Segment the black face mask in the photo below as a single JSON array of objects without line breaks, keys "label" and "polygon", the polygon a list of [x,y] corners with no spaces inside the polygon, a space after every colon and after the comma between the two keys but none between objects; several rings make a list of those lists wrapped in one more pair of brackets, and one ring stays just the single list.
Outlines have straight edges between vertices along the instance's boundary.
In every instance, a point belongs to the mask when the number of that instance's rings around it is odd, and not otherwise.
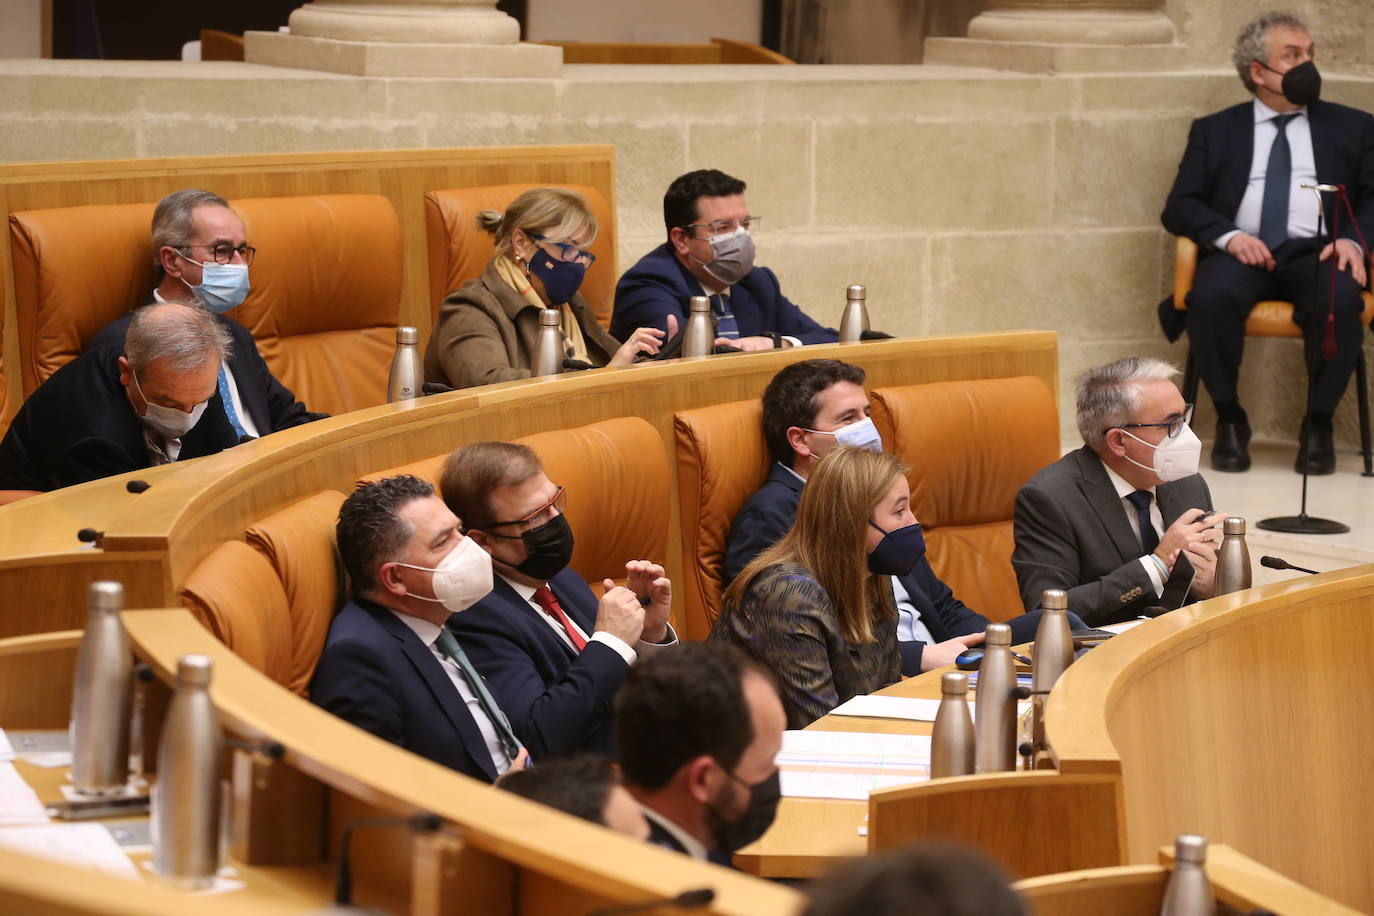
[{"label": "black face mask", "polygon": [[775,770],[773,774],[761,782],[751,786],[745,783],[727,770],[727,775],[734,781],[749,788],[749,800],[743,813],[735,820],[726,820],[714,806],[708,806],[708,826],[716,840],[718,850],[733,853],[760,838],[773,823],[780,799],[780,771]]},{"label": "black face mask", "polygon": [[[1305,106],[1319,99],[1321,87],[1321,77],[1315,64],[1309,60],[1282,74],[1281,94],[1294,105]],[[1261,66],[1272,72],[1279,72],[1261,62]]]},{"label": "black face mask", "polygon": [[565,515],[560,513],[541,526],[525,531],[520,535],[529,556],[514,568],[520,573],[533,579],[547,581],[568,565],[572,557],[574,546],[573,533]]}]

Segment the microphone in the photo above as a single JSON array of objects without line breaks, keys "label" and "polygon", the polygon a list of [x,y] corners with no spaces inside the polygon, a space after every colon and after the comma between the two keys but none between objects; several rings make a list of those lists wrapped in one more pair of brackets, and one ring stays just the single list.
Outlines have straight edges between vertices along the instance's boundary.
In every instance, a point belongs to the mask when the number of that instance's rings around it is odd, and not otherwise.
[{"label": "microphone", "polygon": [[592,364],[584,361],[571,358],[565,358],[562,363],[562,368],[567,371],[581,371],[595,368]]},{"label": "microphone", "polygon": [[422,391],[424,395],[430,395],[450,392],[456,390],[452,386],[437,382],[425,382],[422,386]]},{"label": "microphone", "polygon": [[664,907],[674,907],[680,909],[697,909],[705,907],[714,901],[716,893],[712,888],[707,887],[685,891],[673,897],[655,899],[635,904],[605,908],[590,912],[585,916],[615,916],[652,910]]},{"label": "microphone", "polygon": [[78,540],[84,543],[96,543],[103,536],[103,532],[88,527],[79,530],[76,535]]},{"label": "microphone", "polygon": [[337,907],[352,907],[352,886],[349,853],[352,834],[355,829],[401,827],[408,827],[415,833],[424,834],[437,832],[442,826],[443,820],[435,814],[425,813],[408,817],[380,818],[358,818],[350,820],[345,826],[341,837],[334,904]]},{"label": "microphone", "polygon": [[238,439],[236,445],[242,445],[256,440],[256,437],[252,436],[247,433],[243,433]]},{"label": "microphone", "polygon": [[1293,565],[1283,559],[1272,556],[1262,556],[1260,559],[1260,564],[1265,567],[1277,570],[1292,570],[1309,574],[1321,574],[1317,571]]},{"label": "microphone", "polygon": [[1305,189],[1334,193],[1339,191],[1339,186],[1327,184],[1307,184],[1305,183],[1300,185],[1300,188]]},{"label": "microphone", "polygon": [[151,485],[142,480],[131,480],[126,483],[126,490],[132,494],[138,494],[150,489]]},{"label": "microphone", "polygon": [[869,329],[861,332],[860,337],[861,341],[871,340],[894,339],[894,335],[881,331]]}]

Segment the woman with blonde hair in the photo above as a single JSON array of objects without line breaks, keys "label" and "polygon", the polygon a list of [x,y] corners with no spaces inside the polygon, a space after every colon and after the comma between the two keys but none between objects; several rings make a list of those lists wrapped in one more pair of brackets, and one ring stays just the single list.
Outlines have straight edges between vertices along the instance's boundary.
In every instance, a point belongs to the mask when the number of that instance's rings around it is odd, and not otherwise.
[{"label": "woman with blonde hair", "polygon": [[925,551],[921,530],[910,510],[906,468],[895,456],[855,447],[841,447],[828,454],[814,469],[803,490],[794,525],[784,537],[746,566],[725,593],[723,611],[711,630],[710,639],[734,642],[775,674],[791,728],[804,727],[855,695],[867,694],[900,679],[896,610],[888,576],[908,574]]},{"label": "woman with blonde hair", "polygon": [[594,367],[630,365],[640,353],[658,353],[664,332],[651,328],[637,329],[623,345],[601,327],[578,290],[585,274],[596,258],[587,250],[598,233],[597,219],[580,195],[567,189],[533,188],[519,195],[502,214],[488,209],[477,216],[479,225],[494,236],[495,252],[480,277],[469,280],[444,300],[425,355],[425,380],[460,388],[530,377],[536,359],[540,309],[552,308],[560,310],[565,357]]}]

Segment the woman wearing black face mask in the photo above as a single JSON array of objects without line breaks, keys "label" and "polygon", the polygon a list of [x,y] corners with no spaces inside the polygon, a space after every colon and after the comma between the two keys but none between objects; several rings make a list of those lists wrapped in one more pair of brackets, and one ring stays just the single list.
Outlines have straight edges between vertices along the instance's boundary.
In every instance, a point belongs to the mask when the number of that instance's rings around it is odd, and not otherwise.
[{"label": "woman wearing black face mask", "polygon": [[629,365],[639,353],[657,353],[664,334],[653,328],[638,329],[623,345],[602,328],[578,290],[595,257],[587,250],[599,231],[596,218],[580,195],[563,189],[534,188],[516,197],[504,214],[485,210],[477,216],[479,224],[494,236],[495,254],[479,278],[472,279],[449,295],[441,307],[425,356],[425,380],[460,388],[531,377],[538,346],[540,309],[555,308],[561,312],[565,357],[594,367]]},{"label": "woman wearing black face mask", "polygon": [[925,551],[921,530],[910,510],[905,466],[893,455],[845,446],[830,453],[817,465],[804,488],[793,527],[784,538],[749,564],[725,592],[723,610],[709,637],[737,644],[775,674],[791,728],[802,728],[855,695],[866,694],[897,681],[900,675],[896,612],[888,576],[908,574]]}]

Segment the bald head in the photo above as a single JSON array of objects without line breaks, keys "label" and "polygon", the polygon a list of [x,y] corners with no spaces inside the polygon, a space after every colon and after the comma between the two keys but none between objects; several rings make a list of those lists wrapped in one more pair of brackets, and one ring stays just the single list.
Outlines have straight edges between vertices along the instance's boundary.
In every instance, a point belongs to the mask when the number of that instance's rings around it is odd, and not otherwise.
[{"label": "bald head", "polygon": [[162,361],[166,369],[176,372],[192,372],[212,363],[217,365],[231,356],[232,339],[228,331],[218,322],[213,314],[201,307],[176,304],[154,304],[135,310],[126,334],[124,351],[126,359],[135,372],[141,373],[156,361]]}]

